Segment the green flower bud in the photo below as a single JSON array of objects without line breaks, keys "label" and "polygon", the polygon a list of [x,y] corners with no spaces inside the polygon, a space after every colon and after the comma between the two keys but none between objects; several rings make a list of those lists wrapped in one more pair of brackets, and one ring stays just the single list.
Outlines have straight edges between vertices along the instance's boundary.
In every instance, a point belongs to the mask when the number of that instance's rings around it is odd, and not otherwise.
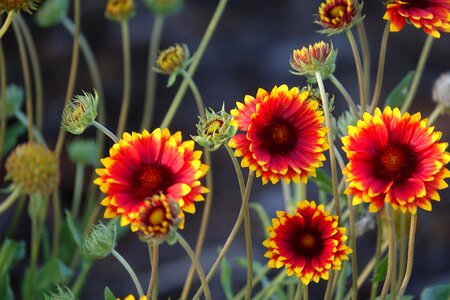
[{"label": "green flower bud", "polygon": [[75,163],[83,165],[89,165],[93,166],[97,164],[99,160],[97,153],[98,151],[97,145],[94,140],[74,139],[69,145],[67,149],[68,151],[69,158]]},{"label": "green flower bud", "polygon": [[134,1],[132,0],[108,0],[108,2],[105,11],[105,15],[109,20],[118,21],[124,21],[128,19],[134,15]]},{"label": "green flower bud", "polygon": [[57,286],[57,291],[55,292],[50,292],[50,294],[44,294],[44,299],[47,300],[75,300],[77,299],[74,295],[72,291],[67,287],[63,287]]},{"label": "green flower bud", "polygon": [[69,0],[47,0],[42,4],[40,8],[36,14],[36,21],[39,26],[44,27],[48,27],[56,25],[60,23],[67,15],[69,7]]},{"label": "green flower bud", "polygon": [[183,4],[183,0],[144,0],[144,2],[147,8],[155,12],[155,14],[160,15],[166,15],[177,12],[181,9]]},{"label": "green flower bud", "polygon": [[[7,88],[6,93],[6,112],[7,118],[9,118],[14,117],[15,113],[20,110],[23,104],[24,100],[24,95],[23,88],[20,86],[14,84],[10,84]],[[1,115],[2,105],[0,105],[0,117]]]},{"label": "green flower bud", "polygon": [[67,131],[73,134],[77,135],[83,133],[87,127],[89,127],[94,121],[97,116],[98,96],[97,92],[94,90],[94,97],[92,94],[84,92],[83,91],[84,95],[76,95],[73,101],[65,106],[62,117],[62,127]]},{"label": "green flower bud", "polygon": [[205,120],[199,117],[200,121],[196,124],[198,136],[191,136],[193,140],[197,142],[201,146],[208,148],[208,150],[213,151],[217,150],[222,144],[226,144],[230,138],[236,134],[237,130],[237,125],[235,121],[232,116],[225,111],[222,105],[222,109],[217,113],[210,108],[206,110],[206,118]]},{"label": "green flower bud", "polygon": [[[338,136],[341,138],[348,135],[348,126],[356,126],[357,120],[352,112],[348,110],[341,114],[338,118],[337,122],[338,132]],[[362,115],[361,114],[361,106],[357,104],[357,108],[358,116]],[[370,110],[367,106],[366,111]]]},{"label": "green flower bud", "polygon": [[116,244],[116,232],[115,227],[110,227],[103,224],[104,223],[100,223],[95,225],[91,232],[83,242],[82,249],[83,254],[90,258],[97,259],[101,259],[107,256],[111,253],[114,248]]}]

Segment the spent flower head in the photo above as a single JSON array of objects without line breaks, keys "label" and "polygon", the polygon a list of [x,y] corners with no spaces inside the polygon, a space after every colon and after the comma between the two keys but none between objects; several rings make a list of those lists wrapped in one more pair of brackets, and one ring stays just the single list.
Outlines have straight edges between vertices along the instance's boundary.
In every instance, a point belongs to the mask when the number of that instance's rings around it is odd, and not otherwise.
[{"label": "spent flower head", "polygon": [[230,138],[236,134],[237,130],[237,124],[231,115],[224,110],[224,105],[219,112],[215,112],[210,108],[206,110],[205,119],[199,117],[200,121],[196,124],[198,136],[191,136],[193,140],[203,147],[207,147],[208,150],[213,151],[217,150],[222,144],[226,144]]},{"label": "spent flower head", "polygon": [[450,72],[449,72],[442,74],[435,82],[433,86],[432,95],[433,100],[437,103],[444,106],[449,112],[450,110]]},{"label": "spent flower head", "polygon": [[5,167],[7,173],[6,178],[11,180],[14,186],[19,187],[24,194],[40,194],[44,196],[49,196],[56,188],[59,182],[60,176],[58,160],[54,152],[51,151],[41,144],[31,143],[26,143],[16,147],[7,159]]},{"label": "spent flower head", "polygon": [[147,8],[155,12],[155,14],[164,16],[178,11],[182,8],[183,2],[183,0],[144,0],[144,4],[145,4]]},{"label": "spent flower head", "polygon": [[100,222],[96,225],[95,225],[90,233],[83,242],[82,249],[83,254],[90,258],[96,259],[100,259],[105,257],[109,255],[115,247],[116,243],[116,231],[115,226],[111,227],[104,224]]},{"label": "spent flower head", "polygon": [[315,22],[323,27],[324,29],[318,32],[330,35],[337,34],[345,30],[349,29],[364,18],[361,17],[361,13],[362,5],[358,4],[358,0],[326,0],[325,2],[321,3],[318,10],[318,14]]},{"label": "spent flower head", "polygon": [[323,41],[319,42],[300,49],[295,49],[292,54],[290,60],[290,65],[294,70],[290,72],[296,75],[303,75],[307,77],[308,82],[312,83],[316,82],[316,72],[319,72],[324,80],[335,71],[335,63],[337,54],[337,50],[334,50],[332,43],[326,43]]},{"label": "spent flower head", "polygon": [[94,96],[90,93],[83,92],[84,95],[76,95],[72,101],[64,107],[62,118],[62,127],[67,131],[73,134],[79,135],[85,131],[95,120],[97,116],[98,96],[97,92],[94,89]]},{"label": "spent flower head", "polygon": [[124,21],[128,19],[134,15],[135,6],[134,4],[134,0],[108,0],[108,2],[105,11],[105,16],[110,20],[119,22]]},{"label": "spent flower head", "polygon": [[1,0],[0,3],[0,13],[3,13],[11,11],[18,12],[22,11],[30,13],[34,10],[37,9],[38,3],[42,2],[39,0]]}]

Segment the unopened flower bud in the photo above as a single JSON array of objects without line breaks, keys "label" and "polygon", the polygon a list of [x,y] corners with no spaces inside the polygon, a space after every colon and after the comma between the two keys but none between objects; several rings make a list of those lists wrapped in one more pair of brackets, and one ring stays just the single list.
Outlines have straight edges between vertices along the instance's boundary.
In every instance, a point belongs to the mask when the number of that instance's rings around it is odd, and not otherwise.
[{"label": "unopened flower bud", "polygon": [[67,131],[73,134],[80,134],[84,132],[93,122],[97,116],[98,96],[96,91],[94,91],[94,97],[92,94],[84,92],[83,91],[84,95],[76,95],[73,101],[65,106],[62,117],[62,127]]},{"label": "unopened flower bud", "polygon": [[362,5],[359,4],[358,0],[327,0],[319,5],[319,13],[315,22],[323,27],[325,29],[318,31],[321,33],[328,34],[329,35],[336,34],[349,29],[363,19],[361,16]]},{"label": "unopened flower bud", "polygon": [[1,0],[0,3],[0,13],[3,13],[11,11],[19,12],[22,11],[26,12],[31,13],[31,11],[37,9],[37,5],[42,1],[38,0]]},{"label": "unopened flower bud", "polygon": [[108,2],[105,11],[105,16],[109,19],[115,21],[124,21],[133,16],[134,12],[134,0],[108,0]]},{"label": "unopened flower bud", "polygon": [[74,139],[69,145],[67,149],[69,158],[75,163],[83,165],[89,165],[93,166],[97,164],[99,159],[97,154],[98,150],[97,146],[94,140]]},{"label": "unopened flower bud", "polygon": [[441,75],[435,82],[433,87],[432,96],[433,100],[437,103],[444,106],[445,108],[450,109],[450,72]]},{"label": "unopened flower bud", "polygon": [[200,121],[196,124],[198,136],[191,136],[193,140],[197,142],[200,145],[209,149],[207,150],[213,151],[217,150],[222,144],[228,143],[228,140],[236,134],[237,130],[237,125],[235,121],[231,115],[224,110],[224,107],[217,113],[212,110],[213,109],[206,110],[206,120],[199,117]]},{"label": "unopened flower bud", "polygon": [[[7,118],[10,118],[15,116],[16,112],[20,110],[23,104],[24,100],[24,95],[23,88],[20,86],[14,84],[10,84],[7,88],[6,93],[6,114]],[[0,111],[1,113],[2,109],[2,105],[0,105]],[[2,114],[0,113],[0,117]]]},{"label": "unopened flower bud", "polygon": [[7,159],[5,167],[6,167],[7,174],[6,178],[11,180],[14,186],[19,187],[24,194],[40,194],[44,196],[49,196],[56,188],[59,183],[60,174],[58,160],[54,153],[41,144],[27,143],[16,147]]},{"label": "unopened flower bud", "polygon": [[111,253],[114,248],[116,244],[116,232],[115,227],[106,226],[102,223],[98,223],[100,224],[95,225],[91,232],[84,241],[82,246],[82,250],[84,254],[88,257],[95,259],[99,259],[103,258],[107,256]]},{"label": "unopened flower bud", "polygon": [[156,71],[165,74],[169,75],[178,72],[186,67],[189,60],[190,55],[189,50],[185,44],[181,45],[180,44],[176,44],[168,48],[160,52],[160,53],[156,61]]},{"label": "unopened flower bud", "polygon": [[295,49],[290,59],[290,65],[295,70],[290,72],[297,75],[303,75],[307,77],[308,81],[312,83],[316,82],[316,72],[319,72],[324,80],[335,71],[335,63],[337,54],[337,50],[333,50],[333,45],[321,41],[319,42],[300,49]]},{"label": "unopened flower bud", "polygon": [[40,7],[36,14],[36,21],[39,26],[44,27],[48,27],[56,25],[60,23],[67,15],[69,7],[69,0],[46,0]]},{"label": "unopened flower bud", "polygon": [[50,294],[45,294],[44,297],[45,300],[75,300],[77,299],[71,290],[67,287],[65,287],[57,286],[57,291],[55,292],[50,292]]},{"label": "unopened flower bud", "polygon": [[173,13],[174,13],[180,10],[183,4],[183,0],[144,0],[144,2],[148,9],[149,9],[155,12],[155,14],[160,15],[167,15]]}]

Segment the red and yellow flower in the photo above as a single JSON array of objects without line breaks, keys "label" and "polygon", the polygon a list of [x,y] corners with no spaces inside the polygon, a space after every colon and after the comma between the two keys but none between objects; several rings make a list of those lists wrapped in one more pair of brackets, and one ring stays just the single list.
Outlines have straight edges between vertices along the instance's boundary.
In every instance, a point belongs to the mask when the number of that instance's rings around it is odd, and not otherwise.
[{"label": "red and yellow flower", "polygon": [[432,209],[430,200],[441,200],[437,191],[448,186],[444,179],[450,177],[450,172],[445,166],[450,160],[450,154],[446,151],[448,143],[439,142],[442,134],[434,131],[434,127],[428,127],[426,119],[421,119],[420,113],[412,115],[408,113],[401,114],[398,108],[393,109],[386,107],[383,112],[377,108],[373,116],[366,112],[362,120],[358,121],[357,126],[349,126],[349,135],[342,138],[343,148],[347,155],[349,162],[343,172],[347,177],[349,184],[346,193],[353,196],[353,205],[365,202],[370,203],[369,211],[374,212],[379,210],[384,203],[388,203],[404,212],[408,211],[415,215],[417,207],[430,211]]},{"label": "red and yellow flower", "polygon": [[121,216],[121,226],[133,223],[132,228],[136,228],[141,224],[142,208],[147,206],[146,201],[150,200],[156,195],[163,195],[168,199],[176,200],[182,211],[192,213],[196,212],[194,202],[204,200],[202,194],[209,192],[207,188],[201,185],[200,179],[206,174],[208,167],[199,160],[203,151],[194,151],[194,142],[191,140],[183,142],[180,131],[171,135],[168,129],[162,130],[158,128],[151,133],[145,130],[141,134],[133,132],[132,134],[124,133],[123,138],[117,143],[113,145],[109,152],[110,156],[102,159],[101,161],[105,168],[95,169],[99,177],[93,182],[100,186],[101,191],[107,195],[100,204],[106,206],[105,218]]},{"label": "red and yellow flower", "polygon": [[279,87],[274,87],[270,93],[260,88],[255,97],[246,95],[243,103],[237,101],[237,108],[230,111],[232,115],[236,120],[239,129],[245,133],[235,135],[228,144],[235,149],[235,155],[242,158],[241,165],[255,171],[257,177],[262,177],[263,185],[268,182],[277,183],[281,178],[286,182],[307,182],[308,175],[316,176],[315,170],[323,165],[325,158],[323,153],[328,147],[325,137],[326,129],[323,125],[324,118],[317,101],[309,101],[310,92],[306,91],[300,92],[298,88],[289,89],[285,84]]},{"label": "red and yellow flower", "polygon": [[440,31],[446,32],[450,32],[450,1],[446,0],[392,0],[391,3],[388,3],[386,12],[383,18],[390,21],[390,31],[397,32],[403,29],[407,21],[409,22],[417,28],[422,28],[424,32],[436,38],[440,38]]},{"label": "red and yellow flower", "polygon": [[347,238],[345,234],[346,229],[342,227],[338,227],[338,217],[325,212],[323,205],[316,206],[316,202],[304,200],[298,202],[296,210],[291,214],[281,211],[277,211],[277,218],[272,219],[272,226],[268,226],[269,238],[262,243],[268,250],[264,255],[269,259],[268,266],[271,268],[280,268],[285,265],[287,274],[290,276],[295,274],[306,286],[312,280],[317,283],[320,278],[327,280],[329,277],[329,270],[341,270],[342,260],[348,260],[347,254],[353,252],[350,248],[344,244]]},{"label": "red and yellow flower", "polygon": [[361,7],[357,0],[326,0],[325,2],[321,3],[318,10],[318,14],[316,22],[324,28],[320,32],[328,34],[335,34],[351,28],[351,27],[362,19],[360,15]]}]

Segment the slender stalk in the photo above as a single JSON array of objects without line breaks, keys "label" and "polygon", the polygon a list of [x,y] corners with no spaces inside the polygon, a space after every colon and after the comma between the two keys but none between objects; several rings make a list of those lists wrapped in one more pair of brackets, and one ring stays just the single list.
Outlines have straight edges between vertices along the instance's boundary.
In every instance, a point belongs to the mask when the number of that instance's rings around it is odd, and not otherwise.
[{"label": "slender stalk", "polygon": [[36,48],[29,29],[27,25],[22,16],[19,13],[16,18],[16,19],[22,31],[26,46],[29,54],[34,81],[34,83],[36,106],[36,114],[35,112],[36,126],[40,132],[42,130],[43,108],[43,91],[42,74]]},{"label": "slender stalk", "polygon": [[29,63],[27,57],[27,53],[23,38],[22,33],[16,21],[13,21],[13,29],[16,36],[20,57],[22,68],[23,73],[25,90],[26,100],[26,112],[28,120],[27,133],[28,131],[28,140],[33,143],[33,114],[32,95],[31,80]]},{"label": "slender stalk", "polygon": [[99,123],[95,121],[91,124],[101,131],[110,138],[116,143],[120,142],[119,141],[119,138],[113,133],[108,129]]},{"label": "slender stalk", "polygon": [[299,280],[297,284],[297,286],[295,294],[295,300],[302,300],[303,296],[303,290],[305,287],[301,281]]},{"label": "slender stalk", "polygon": [[401,300],[404,293],[409,282],[410,277],[412,272],[414,256],[414,251],[415,235],[417,223],[417,214],[412,214],[411,217],[410,230],[409,234],[408,249],[407,262],[406,271],[396,299]]},{"label": "slender stalk", "polygon": [[390,205],[386,205],[388,229],[389,248],[388,251],[388,264],[386,277],[384,283],[380,297],[380,300],[385,300],[391,284],[392,273],[395,262],[394,260],[395,256],[395,228],[392,209]]},{"label": "slender stalk", "polygon": [[0,39],[2,38],[9,28],[13,21],[14,15],[15,14],[13,10],[12,10],[8,12],[7,18],[4,23],[0,29]]},{"label": "slender stalk", "polygon": [[159,256],[159,245],[149,242],[148,245],[149,249],[149,253],[151,253],[151,263],[152,267],[151,274],[148,286],[147,295],[146,293],[147,299],[157,299],[157,292],[154,291],[157,289],[158,274]]},{"label": "slender stalk", "polygon": [[[220,0],[220,1],[209,24],[196,52],[191,64],[190,65],[187,72],[191,78],[192,78],[198,66],[209,43],[213,34],[229,0]],[[186,91],[188,86],[188,82],[186,77],[181,84],[175,96],[169,109],[160,126],[161,128],[165,128],[169,127],[171,122],[175,115]]]},{"label": "slender stalk", "polygon": [[142,119],[141,124],[141,129],[150,128],[152,124],[153,118],[153,114],[155,101],[156,89],[156,83],[157,73],[153,69],[153,67],[157,58],[157,53],[159,48],[164,21],[165,17],[162,15],[156,14],[153,22],[152,31],[150,36],[149,47],[148,59],[147,64],[147,75],[145,97],[144,107]]},{"label": "slender stalk", "polygon": [[15,201],[18,197],[20,193],[20,188],[15,188],[11,194],[1,203],[0,204],[0,214],[1,214],[9,208]]},{"label": "slender stalk", "polygon": [[440,104],[438,104],[435,108],[430,115],[428,119],[428,125],[431,126],[441,114],[445,112],[446,108],[444,105]]},{"label": "slender stalk", "polygon": [[130,102],[131,90],[131,59],[130,38],[128,20],[123,20],[125,21],[121,21],[122,45],[123,51],[123,68],[124,72],[123,87],[123,91],[122,102],[119,119],[116,135],[121,136],[125,129],[126,124],[127,120]]},{"label": "slender stalk", "polygon": [[410,86],[404,102],[401,108],[401,111],[404,112],[408,111],[416,94],[422,76],[432,45],[435,38],[428,34],[425,42],[417,64],[415,72]]},{"label": "slender stalk", "polygon": [[[377,238],[375,252],[374,259],[375,257],[375,265],[378,265],[380,261],[381,255],[381,247],[383,236],[383,234],[380,211],[376,214],[377,228]],[[373,280],[372,283],[370,296],[370,300],[374,300],[377,294],[378,286],[378,281]]]},{"label": "slender stalk", "polygon": [[335,272],[333,271],[329,271],[329,277],[326,288],[324,298],[322,299],[327,300],[331,300],[333,295],[332,293],[333,281],[335,276]]},{"label": "slender stalk", "polygon": [[114,249],[113,248],[111,254],[119,261],[129,274],[136,288],[139,295],[140,296],[144,295],[144,293],[141,285],[134,271],[127,261]]},{"label": "slender stalk", "polygon": [[14,212],[9,222],[7,230],[4,236],[6,238],[12,238],[13,235],[16,229],[19,222],[23,220],[23,215],[25,203],[25,196],[23,195],[18,197],[17,203],[15,207]]},{"label": "slender stalk", "polygon": [[308,286],[306,285],[304,285],[303,290],[303,298],[304,300],[308,300],[309,299],[309,295]]},{"label": "slender stalk", "polygon": [[59,194],[58,190],[53,193],[52,197],[53,225],[53,230],[52,251],[52,256],[56,258],[59,254],[59,244],[61,225],[61,208]]},{"label": "slender stalk", "polygon": [[[254,287],[264,278],[269,271],[270,269],[266,266],[255,276],[253,280],[252,285]],[[239,300],[243,298],[245,296],[246,292],[246,287],[245,287],[239,291],[234,297],[233,300]]]},{"label": "slender stalk", "polygon": [[83,185],[85,169],[84,165],[78,163],[77,165],[76,163],[76,170],[74,182],[74,188],[72,204],[71,211],[73,219],[77,219],[79,213],[81,202],[83,187]]},{"label": "slender stalk", "polygon": [[358,48],[356,42],[352,33],[351,30],[345,30],[345,31],[350,43],[354,57],[357,73],[358,82],[359,88],[360,99],[361,111],[361,115],[363,114],[366,108],[366,95],[364,81],[364,73]]},{"label": "slender stalk", "polygon": [[182,246],[190,258],[196,269],[201,282],[201,288],[202,288],[205,295],[205,299],[208,300],[212,299],[207,279],[206,278],[203,270],[197,257],[196,257],[194,252],[185,239],[177,232],[177,239],[178,243]]},{"label": "slender stalk", "polygon": [[205,116],[205,109],[201,95],[197,86],[188,73],[184,70],[183,69],[180,73],[182,74],[183,78],[187,80],[189,87],[191,90],[193,94],[196,101],[197,108],[201,118],[203,119],[207,118]]},{"label": "slender stalk", "polygon": [[325,115],[325,122],[327,129],[328,127],[327,135],[329,147],[330,163],[331,167],[332,179],[332,185],[334,201],[335,210],[337,215],[340,221],[340,217],[341,211],[340,213],[339,195],[338,186],[337,169],[335,153],[334,148],[334,144],[332,134],[331,116],[329,110],[329,106],[328,97],[325,91],[322,78],[320,72],[316,72],[316,77],[322,99],[324,115]]},{"label": "slender stalk", "polygon": [[352,204],[352,197],[348,196],[349,223],[350,243],[351,249],[352,247],[351,259],[352,281],[352,299],[355,300],[358,298],[358,273],[357,260],[356,237],[356,228],[355,223],[356,225],[355,219],[356,219],[354,206]]},{"label": "slender stalk", "polygon": [[[66,92],[65,101],[65,105],[69,103],[74,93],[76,78],[78,70],[79,56],[79,40],[80,34],[81,12],[81,7],[80,0],[74,0],[74,19],[75,27],[73,37],[72,56],[71,60],[71,64],[68,82]],[[59,132],[58,137],[56,142],[55,151],[56,155],[59,156],[63,148],[66,132],[62,127]]]},{"label": "slender stalk", "polygon": [[92,261],[83,261],[83,263],[81,267],[81,269],[77,277],[77,278],[71,288],[72,293],[73,291],[74,296],[78,296],[82,289],[86,280],[88,274],[92,265]]},{"label": "slender stalk", "polygon": [[[245,299],[250,300],[251,298],[252,291],[253,269],[253,252],[252,248],[251,229],[249,209],[248,202],[247,198],[246,201],[242,201],[245,203],[244,214],[244,224],[245,240],[247,259],[247,273],[246,294]],[[250,178],[250,173],[249,176]]]},{"label": "slender stalk", "polygon": [[[7,119],[7,102],[6,97],[7,83],[6,62],[4,54],[3,44],[0,38],[0,98],[1,104],[0,129],[0,165],[2,165],[3,153],[3,149],[6,129]],[[2,170],[0,170],[0,177],[3,178],[2,174]]]},{"label": "slender stalk", "polygon": [[[402,213],[399,217],[399,227],[400,227],[398,236],[399,260],[398,273],[398,277],[399,279],[403,278],[405,274],[406,262],[406,246],[407,226],[406,213]],[[396,284],[396,290],[398,290],[401,284],[401,283],[400,279]]]},{"label": "slender stalk", "polygon": [[280,272],[276,277],[271,280],[271,283],[258,292],[253,298],[252,300],[268,299],[279,287],[279,286],[283,281],[286,278],[287,274],[286,272]]},{"label": "slender stalk", "polygon": [[290,212],[291,212],[292,208],[291,207],[291,198],[292,200],[290,188],[289,184],[288,184],[283,181],[281,181],[282,194],[283,198],[284,207],[285,211]]},{"label": "slender stalk", "polygon": [[[14,115],[16,118],[23,126],[28,128],[30,123],[28,120],[27,115],[25,115],[22,111],[18,110],[19,111],[16,111]],[[35,127],[33,127],[32,130],[33,138],[39,143],[45,146],[46,147],[48,147],[41,132]]]},{"label": "slender stalk", "polygon": [[370,109],[371,114],[375,109],[378,103],[382,86],[383,80],[384,70],[386,58],[386,54],[389,34],[390,30],[389,29],[389,22],[387,22],[387,23],[384,30],[381,42],[380,49],[378,64],[378,67],[374,92],[371,102]]},{"label": "slender stalk", "polygon": [[359,119],[357,106],[348,92],[338,79],[332,74],[329,77],[331,81],[335,86],[341,93],[346,101],[356,120],[358,120]]},{"label": "slender stalk", "polygon": [[360,41],[363,65],[364,73],[364,84],[366,88],[366,98],[370,97],[369,96],[370,90],[370,76],[371,70],[370,57],[370,51],[367,34],[364,24],[364,22],[360,22],[356,25],[359,41]]}]

